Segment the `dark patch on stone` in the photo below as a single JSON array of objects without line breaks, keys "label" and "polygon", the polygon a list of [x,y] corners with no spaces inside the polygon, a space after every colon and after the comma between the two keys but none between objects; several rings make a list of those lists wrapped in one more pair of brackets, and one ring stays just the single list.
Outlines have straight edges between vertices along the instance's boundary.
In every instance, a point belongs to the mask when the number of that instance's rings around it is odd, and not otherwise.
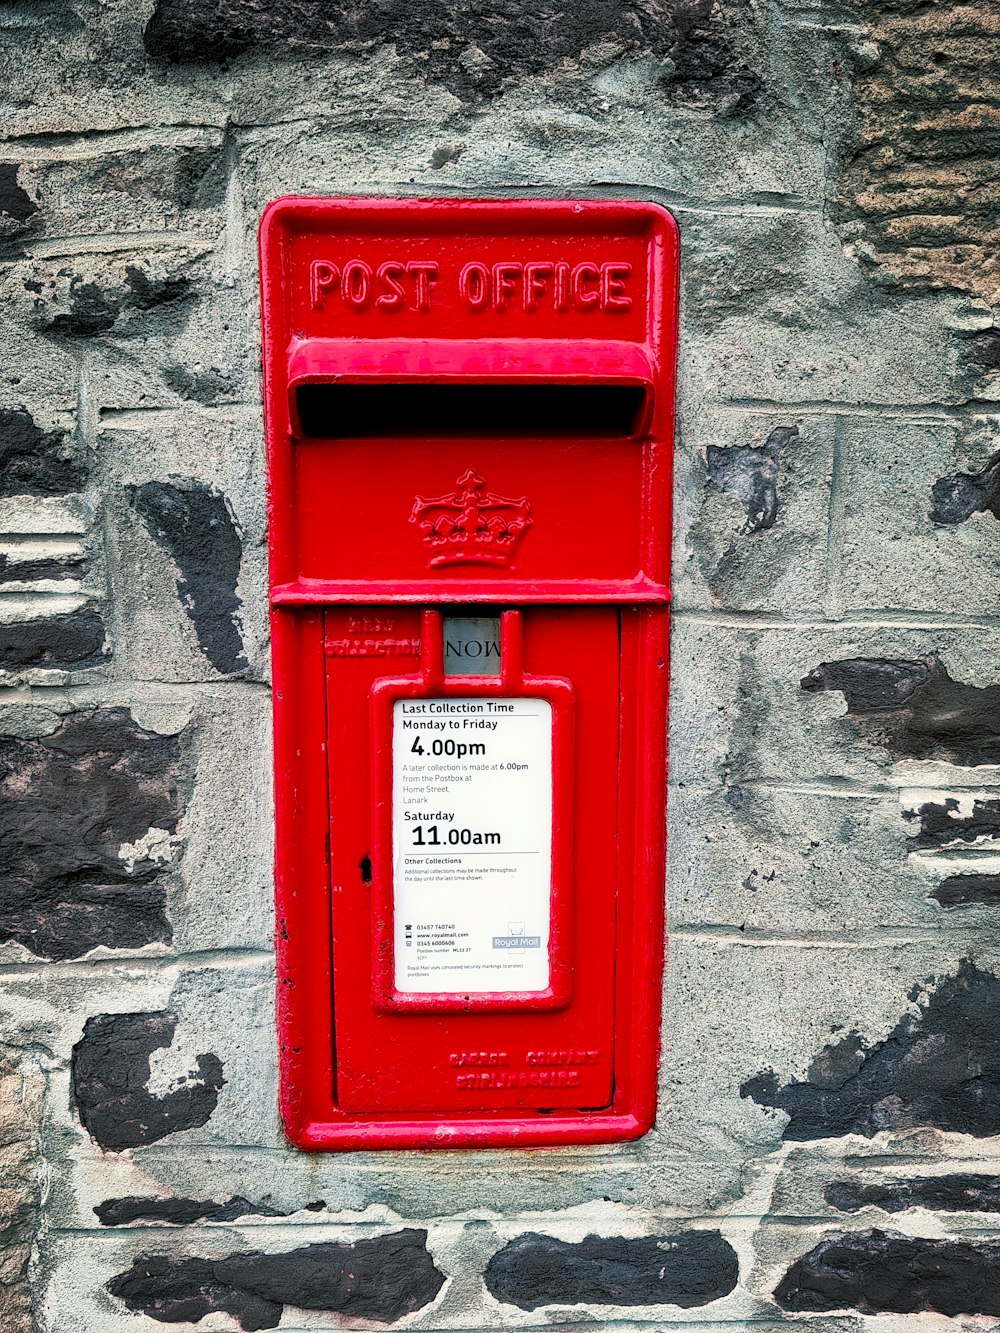
[{"label": "dark patch on stone", "polygon": [[60,960],[81,956],[94,947],[135,948],[172,939],[165,912],[164,865],[143,856],[130,863],[119,858],[120,845],[135,843],[153,827],[173,834],[185,806],[179,787],[183,769],[181,737],[159,735],[140,728],[125,708],[101,708],[69,714],[51,736],[0,740],[0,941],[15,940],[40,957]]},{"label": "dark patch on stone", "polygon": [[113,326],[119,312],[118,306],[110,301],[95,283],[85,282],[77,275],[70,280],[69,301],[70,309],[53,317],[46,327],[49,332],[72,337],[90,337],[108,332]]},{"label": "dark patch on stone", "polygon": [[153,1143],[172,1133],[200,1127],[208,1121],[216,1107],[219,1092],[224,1083],[223,1064],[214,1052],[198,1055],[195,1074],[188,1076],[179,1087],[162,1096],[153,1096],[145,1089],[151,1073],[150,1058],[154,1051],[171,1046],[176,1028],[176,1016],[165,1012],[104,1014],[87,1019],[81,1039],[72,1049],[72,1094],[82,1124],[102,1149],[116,1151]]},{"label": "dark patch on stone", "polygon": [[164,371],[163,378],[168,387],[183,398],[207,406],[211,406],[234,399],[234,391],[229,377],[213,368],[199,372],[192,371],[180,365],[169,365]]},{"label": "dark patch on stone", "polygon": [[799,435],[798,427],[776,427],[761,447],[708,445],[706,453],[708,477],[721,489],[737,498],[748,516],[742,532],[751,533],[769,529],[775,524],[778,510],[777,485],[781,450]]},{"label": "dark patch on stone", "polygon": [[25,222],[40,211],[38,206],[17,182],[18,165],[14,163],[0,163],[0,214],[17,222]]},{"label": "dark patch on stone", "polygon": [[69,309],[50,316],[46,310],[42,298],[45,286],[32,279],[24,280],[26,289],[36,294],[36,307],[42,312],[41,325],[43,331],[69,337],[89,338],[109,333],[124,316],[134,312],[146,313],[185,300],[193,294],[190,278],[182,275],[152,276],[139,266],[126,266],[123,286],[113,290],[104,290],[94,282],[84,280],[80,275],[61,270],[58,276],[69,279],[67,296]]},{"label": "dark patch on stone", "polygon": [[285,1305],[297,1309],[338,1312],[352,1319],[391,1323],[431,1303],[445,1281],[426,1248],[427,1231],[409,1228],[352,1244],[319,1243],[272,1255],[254,1251],[214,1260],[153,1255],[138,1256],[130,1269],[108,1281],[107,1289],[131,1310],[164,1323],[197,1322],[211,1312],[228,1312],[245,1331],[277,1328]]},{"label": "dark patch on stone", "polygon": [[52,558],[14,562],[5,553],[0,553],[0,583],[48,580],[79,579],[83,577],[86,569],[85,562],[77,557],[64,560]]},{"label": "dark patch on stone", "polygon": [[844,694],[848,713],[857,715],[898,709],[908,701],[917,689],[930,679],[933,669],[933,658],[917,660],[856,658],[821,664],[800,681],[801,689],[811,692],[833,690]]},{"label": "dark patch on stone", "polygon": [[848,714],[861,718],[869,738],[896,754],[969,766],[1000,763],[1000,686],[975,687],[952,679],[943,663],[934,654],[918,660],[856,658],[821,664],[800,681],[803,691],[835,691],[844,693]]},{"label": "dark patch on stone", "polygon": [[[676,103],[696,110],[713,110],[732,118],[745,116],[753,110],[764,88],[763,82],[757,74],[736,60],[727,36],[716,26],[719,16],[714,7],[705,6],[706,13],[678,44],[673,57],[674,72],[667,84],[670,99]],[[710,16],[716,23],[707,23]]]},{"label": "dark patch on stone", "polygon": [[936,1312],[951,1317],[963,1314],[1000,1315],[1000,1245],[994,1243],[916,1238],[878,1230],[826,1239],[793,1264],[774,1292],[777,1302],[786,1310],[819,1312],[850,1308],[864,1314]]},{"label": "dark patch on stone", "polygon": [[291,1214],[262,1204],[254,1204],[241,1196],[234,1196],[222,1203],[209,1200],[198,1200],[187,1198],[160,1198],[130,1196],[106,1200],[94,1208],[100,1224],[107,1227],[130,1225],[138,1221],[143,1222],[189,1225],[201,1221],[231,1221],[247,1216],[285,1217]]},{"label": "dark patch on stone", "polygon": [[914,1207],[937,1211],[974,1212],[1000,1212],[1000,1178],[986,1175],[958,1173],[950,1175],[918,1177],[910,1180],[896,1179],[877,1184],[865,1184],[853,1181],[835,1181],[828,1185],[825,1192],[826,1201],[841,1212],[856,1212],[865,1207],[874,1206],[888,1213],[898,1213]]},{"label": "dark patch on stone", "polygon": [[932,503],[929,516],[933,522],[943,525],[954,525],[967,521],[974,513],[990,513],[996,518],[1000,518],[1000,453],[993,456],[980,473],[970,474],[959,473],[943,477],[934,482],[931,489]]},{"label": "dark patch on stone", "polygon": [[180,152],[177,156],[173,183],[173,196],[181,207],[211,208],[220,204],[224,198],[227,182],[227,174],[225,152],[216,147],[192,147]]},{"label": "dark patch on stone", "polygon": [[571,1305],[587,1303],[626,1306],[669,1304],[687,1308],[704,1305],[730,1293],[738,1281],[738,1260],[734,1250],[718,1231],[691,1230],[664,1237],[633,1238],[589,1236],[579,1243],[566,1242],[530,1232],[516,1238],[491,1258],[483,1276],[487,1289],[496,1300],[528,1310],[555,1304]]},{"label": "dark patch on stone", "polygon": [[801,1141],[855,1134],[871,1137],[881,1131],[927,1126],[982,1138],[1000,1133],[1000,982],[993,974],[978,970],[970,960],[962,960],[955,976],[944,978],[928,994],[919,1014],[906,1013],[886,1039],[866,1049],[856,1033],[824,1048],[802,1082],[795,1080],[782,1087],[773,1069],[763,1072],[741,1085],[741,1096],[785,1112],[791,1117],[783,1133],[784,1140]]},{"label": "dark patch on stone", "polygon": [[971,816],[955,817],[960,805],[957,798],[947,797],[941,802],[925,802],[915,814],[906,813],[907,819],[920,818],[920,832],[912,840],[914,849],[941,848],[960,841],[971,843],[983,838],[1000,839],[1000,798],[974,798]]},{"label": "dark patch on stone", "polygon": [[441,146],[434,149],[431,156],[430,164],[433,169],[438,170],[449,164],[457,162],[465,150],[464,146]]},{"label": "dark patch on stone", "polygon": [[958,874],[947,878],[929,895],[946,910],[968,905],[1000,905],[1000,875]]},{"label": "dark patch on stone", "polygon": [[0,625],[0,671],[33,668],[76,669],[99,664],[106,660],[104,623],[95,610],[85,609],[67,615],[48,617]]},{"label": "dark patch on stone", "polygon": [[[279,1210],[264,1204],[255,1204],[240,1196],[234,1196],[222,1203],[209,1200],[129,1196],[107,1200],[93,1208],[101,1225],[108,1227],[125,1226],[140,1222],[188,1225],[201,1221],[228,1222],[247,1216],[287,1217],[297,1210]],[[320,1200],[303,1205],[301,1211],[318,1212],[326,1208],[325,1201]]]},{"label": "dark patch on stone", "polygon": [[138,310],[147,311],[182,298],[187,295],[190,288],[190,279],[182,275],[169,276],[161,278],[152,278],[141,268],[129,265],[125,268],[126,283],[133,296],[133,304]]},{"label": "dark patch on stone", "polygon": [[170,553],[180,572],[177,586],[181,601],[193,623],[200,647],[218,671],[227,674],[248,667],[236,617],[241,603],[236,593],[242,553],[241,539],[225,495],[193,478],[172,477],[165,481],[153,481],[129,489],[134,504],[156,541]]},{"label": "dark patch on stone", "polygon": [[978,333],[969,340],[970,358],[974,364],[979,366],[986,372],[1000,370],[1000,329],[992,328]]},{"label": "dark patch on stone", "polygon": [[442,84],[462,99],[478,100],[498,95],[508,84],[563,68],[606,46],[606,64],[624,54],[649,55],[671,63],[674,73],[663,80],[669,99],[699,109],[721,110],[725,114],[743,114],[753,106],[761,83],[733,54],[719,6],[711,0],[579,0],[570,6],[547,0],[528,6],[513,0],[468,6],[449,0],[429,0],[417,6],[406,0],[164,0],[158,0],[144,34],[145,49],[152,57],[175,62],[219,63],[259,46],[279,45],[313,54],[336,52],[362,53],[389,43],[428,81]]},{"label": "dark patch on stone", "polygon": [[0,409],[0,496],[10,496],[23,494],[52,495],[80,491],[86,483],[86,472],[65,430],[42,431],[27,410],[21,409]]}]

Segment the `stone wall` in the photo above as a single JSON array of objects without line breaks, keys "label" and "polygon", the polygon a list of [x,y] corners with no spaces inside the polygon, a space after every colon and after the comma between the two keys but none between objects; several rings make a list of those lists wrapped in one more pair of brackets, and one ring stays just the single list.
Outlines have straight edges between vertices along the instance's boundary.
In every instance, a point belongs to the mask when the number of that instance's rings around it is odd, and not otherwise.
[{"label": "stone wall", "polygon": [[[5,1333],[121,1333],[162,1327],[520,1329],[599,1322],[610,1329],[938,1328],[1000,1315],[1000,916],[1000,655],[997,265],[998,10],[986,4],[899,0],[536,0],[8,0],[0,12],[4,144],[0,164],[0,1109],[0,1322]],[[558,1151],[304,1156],[286,1146],[277,1117],[271,911],[266,553],[255,233],[264,203],[289,193],[561,194],[658,199],[677,215],[684,240],[671,713],[669,943],[658,1128],[635,1144]]]}]

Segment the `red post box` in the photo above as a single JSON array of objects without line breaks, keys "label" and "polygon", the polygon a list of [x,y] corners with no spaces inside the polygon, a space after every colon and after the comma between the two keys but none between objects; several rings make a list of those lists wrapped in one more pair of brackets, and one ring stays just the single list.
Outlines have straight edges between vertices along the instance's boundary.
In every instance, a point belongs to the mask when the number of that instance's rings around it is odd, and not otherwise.
[{"label": "red post box", "polygon": [[268,207],[261,230],[265,389],[269,457],[277,828],[277,929],[282,1109],[288,1136],[303,1149],[524,1146],[637,1138],[654,1122],[662,961],[668,576],[677,281],[677,228],[664,210],[642,202],[285,199]]}]

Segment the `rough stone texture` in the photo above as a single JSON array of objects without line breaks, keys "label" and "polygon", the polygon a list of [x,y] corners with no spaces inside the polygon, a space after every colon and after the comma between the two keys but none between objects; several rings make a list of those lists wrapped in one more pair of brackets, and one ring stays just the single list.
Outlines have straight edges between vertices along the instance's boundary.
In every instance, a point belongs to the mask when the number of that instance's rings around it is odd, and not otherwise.
[{"label": "rough stone texture", "polygon": [[282,1253],[247,1252],[219,1260],[173,1259],[166,1256],[139,1256],[131,1268],[108,1283],[108,1290],[129,1308],[165,1323],[196,1322],[213,1311],[226,1311],[243,1330],[277,1328],[286,1305],[301,1310],[336,1311],[348,1317],[388,1324],[432,1302],[445,1280],[426,1249],[426,1231],[407,1229],[349,1245],[317,1244]]},{"label": "rough stone texture", "polygon": [[519,1237],[491,1258],[484,1275],[485,1287],[496,1300],[530,1311],[546,1305],[598,1304],[619,1306],[674,1305],[686,1308],[699,1307],[730,1293],[736,1284],[739,1268],[736,1252],[718,1231],[690,1231],[675,1235],[640,1239],[589,1236],[579,1243],[567,1243],[531,1232]]},{"label": "rough stone texture", "polygon": [[743,533],[759,532],[774,527],[778,511],[777,484],[781,450],[799,434],[797,427],[776,427],[761,447],[732,446],[728,447],[709,445],[707,452],[708,475],[713,482],[739,500],[748,515]]},{"label": "rough stone texture", "polygon": [[[434,1328],[517,1330],[592,1317],[624,1327],[694,1324],[709,1333],[857,1333],[864,1298],[849,1262],[834,1295],[847,1303],[802,1313],[773,1294],[803,1255],[893,1215],[950,1272],[955,1250],[982,1242],[998,1157],[995,986],[1000,975],[999,543],[996,541],[1000,318],[996,306],[997,15],[982,0],[598,0],[572,6],[351,0],[9,0],[0,6],[0,1040],[33,1089],[10,1200],[10,1307],[28,1330],[28,1260],[38,1333],[130,1333],[138,1326],[235,1327],[238,1317],[310,1331],[394,1315],[393,1292],[369,1315],[336,1286],[346,1247],[416,1228],[408,1260],[422,1304],[397,1318]],[[303,1154],[288,1149],[276,1107],[266,517],[255,230],[265,203],[283,193],[654,198],[675,212],[683,236],[675,481],[668,908],[662,1059],[656,1132],[634,1143],[558,1151]],[[81,756],[52,743],[89,717],[103,720]],[[922,1292],[905,1254],[883,1270]],[[678,1304],[678,1264],[700,1304]],[[511,1301],[489,1289],[509,1269]]]},{"label": "rough stone texture", "polygon": [[1000,1247],[995,1244],[928,1239],[877,1231],[826,1240],[794,1264],[774,1292],[778,1303],[787,1309],[797,1311],[825,1311],[851,1307],[865,1314],[933,1311],[952,1317],[963,1314],[1000,1315],[1000,1295],[997,1288],[997,1273],[1000,1266]]},{"label": "rough stone texture", "polygon": [[744,1083],[740,1094],[790,1115],[783,1136],[792,1141],[860,1134],[870,1137],[886,1129],[925,1125],[984,1138],[1000,1131],[1000,980],[964,960],[955,976],[940,980],[917,1013],[906,1013],[886,1039],[868,1050],[855,1033],[824,1047],[812,1063],[805,1080],[780,1087],[772,1070]]},{"label": "rough stone texture", "polygon": [[177,1018],[169,1012],[154,1013],[104,1014],[88,1019],[81,1039],[73,1048],[72,1077],[73,1098],[82,1123],[101,1148],[114,1151],[155,1142],[169,1134],[205,1125],[213,1112],[224,1080],[222,1063],[214,1053],[197,1055],[194,1073],[182,1076],[178,1086],[159,1097],[146,1088],[151,1075],[150,1058],[154,1052],[172,1044]]},{"label": "rough stone texture", "polygon": [[942,661],[932,655],[920,661],[853,659],[821,664],[800,681],[804,691],[834,690],[843,693],[849,714],[863,718],[867,735],[899,756],[939,760],[960,765],[994,764],[1000,762],[1000,686],[977,687],[952,679]]},{"label": "rough stone texture", "polygon": [[236,616],[241,603],[236,594],[242,550],[240,536],[225,496],[193,478],[172,477],[166,482],[150,482],[133,489],[133,502],[155,537],[171,554],[179,567],[178,593],[194,624],[198,640],[207,657],[220,672],[230,673],[247,667]]},{"label": "rough stone texture", "polygon": [[68,440],[68,433],[64,430],[43,431],[24,408],[12,410],[0,409],[0,495],[29,494],[50,495],[81,489],[85,479],[85,472],[78,455]]},{"label": "rough stone texture", "polygon": [[384,0],[374,5],[341,0],[331,5],[323,0],[225,0],[191,4],[188,0],[158,0],[143,36],[147,50],[158,59],[216,64],[261,45],[286,44],[314,52],[362,52],[390,43],[413,62],[414,70],[465,99],[495,96],[514,80],[542,74],[562,65],[578,65],[584,54],[605,48],[597,63],[609,63],[626,52],[651,55],[666,63],[661,77],[666,92],[680,105],[725,109],[728,114],[746,114],[761,90],[761,80],[733,54],[719,9],[709,0],[685,4],[672,0],[584,0],[572,6],[525,6],[510,0],[501,5],[457,5],[446,0],[414,8],[403,0]]},{"label": "rough stone texture", "polygon": [[83,609],[66,615],[38,618],[0,625],[0,670],[12,671],[32,667],[57,668],[76,668],[101,664],[107,655],[106,632],[102,618],[95,609]]},{"label": "rough stone texture", "polygon": [[[287,1217],[290,1213],[264,1204],[255,1204],[242,1197],[235,1196],[224,1202],[178,1198],[127,1197],[107,1200],[95,1207],[94,1211],[101,1225],[110,1227],[123,1226],[139,1222],[185,1226],[201,1221],[226,1222],[249,1216]],[[305,1205],[305,1211],[318,1212],[326,1206],[322,1201]]]},{"label": "rough stone texture", "polygon": [[916,1177],[908,1180],[890,1180],[880,1184],[866,1184],[848,1180],[832,1182],[826,1189],[825,1199],[841,1212],[856,1212],[866,1207],[875,1207],[887,1213],[896,1213],[915,1208],[924,1208],[936,1211],[1000,1212],[1000,1178],[969,1174]]},{"label": "rough stone texture", "polygon": [[49,736],[0,739],[0,940],[15,940],[40,958],[73,959],[102,944],[110,948],[134,948],[171,939],[164,878],[173,856],[170,840],[184,808],[182,742],[178,736],[163,736],[140,728],[124,708],[103,708],[68,715]]},{"label": "rough stone texture", "polygon": [[42,1189],[39,1137],[43,1081],[24,1058],[24,1053],[5,1046],[0,1051],[0,1253],[0,1324],[6,1333],[38,1333],[34,1317],[30,1270],[33,1247],[40,1222]]},{"label": "rough stone texture", "polygon": [[996,257],[998,231],[993,163],[1000,124],[1000,18],[992,6],[942,0],[925,5],[879,0],[859,0],[856,11],[868,28],[865,67],[856,84],[859,139],[848,155],[836,214],[856,256],[888,281],[967,291],[992,302],[1000,295],[1000,272]]}]

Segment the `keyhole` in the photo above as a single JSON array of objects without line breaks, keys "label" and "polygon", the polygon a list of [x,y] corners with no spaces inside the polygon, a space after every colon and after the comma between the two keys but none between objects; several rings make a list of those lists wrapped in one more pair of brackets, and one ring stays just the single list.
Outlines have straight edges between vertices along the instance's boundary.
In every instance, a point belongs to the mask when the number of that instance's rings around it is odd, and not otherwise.
[{"label": "keyhole", "polygon": [[372,880],[372,864],[370,856],[367,853],[361,860],[359,864],[363,884],[370,884]]}]

